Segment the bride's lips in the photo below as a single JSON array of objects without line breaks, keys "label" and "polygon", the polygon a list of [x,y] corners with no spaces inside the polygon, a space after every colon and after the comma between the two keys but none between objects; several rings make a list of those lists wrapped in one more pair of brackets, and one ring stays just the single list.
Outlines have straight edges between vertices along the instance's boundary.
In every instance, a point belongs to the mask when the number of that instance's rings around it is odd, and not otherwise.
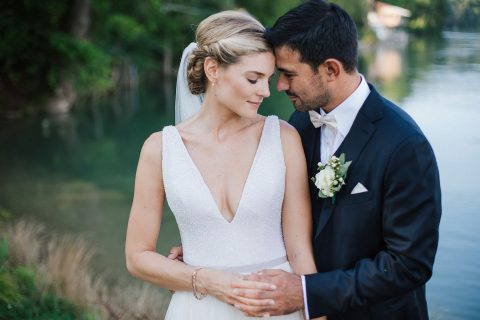
[{"label": "bride's lips", "polygon": [[260,105],[262,101],[254,102],[256,101],[246,101],[253,106],[257,107],[257,109]]}]

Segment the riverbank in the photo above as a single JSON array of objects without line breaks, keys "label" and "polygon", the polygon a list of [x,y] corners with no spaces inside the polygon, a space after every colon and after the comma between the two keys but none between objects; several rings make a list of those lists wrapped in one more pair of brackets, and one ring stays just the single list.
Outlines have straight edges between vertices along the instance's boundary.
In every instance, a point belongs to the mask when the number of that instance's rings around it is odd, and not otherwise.
[{"label": "riverbank", "polygon": [[107,282],[107,274],[94,273],[92,262],[95,258],[95,253],[82,238],[49,233],[43,225],[31,221],[20,220],[0,224],[0,319],[18,320],[23,319],[79,319],[83,320],[104,319],[139,319],[146,320],[163,318],[169,298],[157,288],[151,285],[133,285],[124,281]]}]

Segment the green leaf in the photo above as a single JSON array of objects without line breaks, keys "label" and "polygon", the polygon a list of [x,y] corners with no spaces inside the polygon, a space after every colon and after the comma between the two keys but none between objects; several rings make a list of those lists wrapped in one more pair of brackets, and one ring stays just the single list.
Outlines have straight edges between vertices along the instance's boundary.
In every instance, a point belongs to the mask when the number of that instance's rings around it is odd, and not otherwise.
[{"label": "green leaf", "polygon": [[6,239],[0,239],[0,266],[5,262],[7,261],[8,257],[8,240]]},{"label": "green leaf", "polygon": [[325,196],[321,191],[319,191],[318,196],[321,198],[327,198],[326,194]]}]

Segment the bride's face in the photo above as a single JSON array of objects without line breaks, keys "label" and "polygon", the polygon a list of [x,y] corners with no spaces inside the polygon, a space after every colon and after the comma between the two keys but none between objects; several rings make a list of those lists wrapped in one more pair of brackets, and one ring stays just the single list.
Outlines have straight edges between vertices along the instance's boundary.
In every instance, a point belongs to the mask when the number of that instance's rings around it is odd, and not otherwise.
[{"label": "bride's face", "polygon": [[215,96],[219,103],[240,116],[245,117],[255,117],[262,100],[270,95],[269,86],[269,82],[275,70],[275,59],[273,53],[269,52],[258,53],[242,56],[237,63],[224,67],[220,67],[217,80],[214,87],[210,88],[215,92]]}]

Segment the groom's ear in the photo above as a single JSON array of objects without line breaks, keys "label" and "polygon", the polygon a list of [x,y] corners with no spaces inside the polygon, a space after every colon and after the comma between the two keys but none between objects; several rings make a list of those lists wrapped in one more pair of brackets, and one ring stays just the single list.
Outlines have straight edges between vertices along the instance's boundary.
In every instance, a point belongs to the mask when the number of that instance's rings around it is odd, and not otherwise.
[{"label": "groom's ear", "polygon": [[324,70],[324,74],[326,75],[327,79],[327,81],[332,81],[338,78],[342,69],[342,65],[341,62],[335,59],[326,59],[321,66],[323,66]]},{"label": "groom's ear", "polygon": [[207,57],[204,61],[204,71],[207,78],[209,82],[211,82],[215,83],[218,77],[219,65],[217,61],[211,57]]}]

